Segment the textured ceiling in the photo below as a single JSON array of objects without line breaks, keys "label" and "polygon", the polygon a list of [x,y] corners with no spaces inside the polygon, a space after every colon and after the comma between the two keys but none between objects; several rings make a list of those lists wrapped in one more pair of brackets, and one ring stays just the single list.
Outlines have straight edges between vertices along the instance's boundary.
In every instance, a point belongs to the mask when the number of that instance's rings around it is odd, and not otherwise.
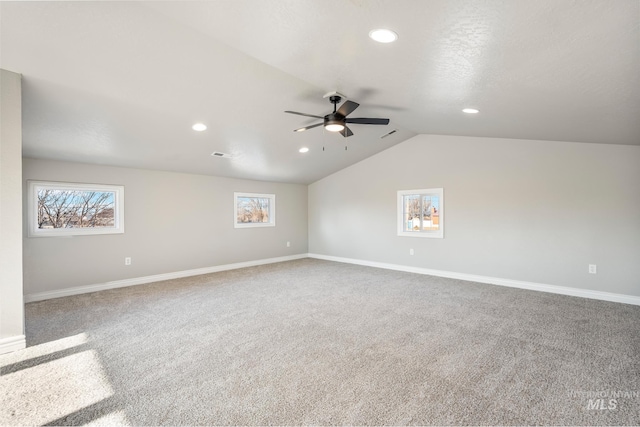
[{"label": "textured ceiling", "polygon": [[[640,2],[636,0],[534,0],[459,0],[220,0],[197,2],[0,2],[0,67],[23,74],[24,156],[286,182],[309,183],[420,133],[640,145]],[[336,89],[362,105],[352,116],[391,118],[389,126],[352,125],[355,136],[346,139],[318,128],[297,134],[291,130],[318,121],[282,113],[287,109],[324,116],[332,107],[321,95]],[[383,26],[399,33],[399,41],[384,46],[368,39],[368,31]],[[191,130],[191,125],[200,120],[210,127],[200,134]],[[214,150],[234,155],[230,160],[210,157]],[[463,107],[479,108],[478,115],[462,114]],[[394,128],[399,132],[383,139],[379,137]],[[311,148],[308,154],[297,153],[302,145]]]}]

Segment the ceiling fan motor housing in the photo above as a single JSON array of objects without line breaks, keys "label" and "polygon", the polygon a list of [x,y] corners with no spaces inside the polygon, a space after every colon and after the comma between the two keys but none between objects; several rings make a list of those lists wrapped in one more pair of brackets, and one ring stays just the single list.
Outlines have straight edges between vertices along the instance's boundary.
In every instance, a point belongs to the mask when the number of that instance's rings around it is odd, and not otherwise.
[{"label": "ceiling fan motor housing", "polygon": [[339,131],[343,130],[346,125],[345,118],[347,117],[337,111],[337,105],[342,100],[341,96],[335,95],[330,96],[330,101],[334,106],[334,112],[324,116],[324,126],[326,130],[333,131]]},{"label": "ceiling fan motor housing", "polygon": [[335,112],[330,114],[329,114],[324,117],[324,126],[326,127],[330,125],[338,125],[345,126],[345,116],[339,113]]}]

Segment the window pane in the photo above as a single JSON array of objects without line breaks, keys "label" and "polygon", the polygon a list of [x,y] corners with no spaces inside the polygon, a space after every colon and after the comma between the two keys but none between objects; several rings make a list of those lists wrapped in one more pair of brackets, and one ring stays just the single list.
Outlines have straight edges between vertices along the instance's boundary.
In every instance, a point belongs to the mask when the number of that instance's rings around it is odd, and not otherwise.
[{"label": "window pane", "polygon": [[405,195],[404,198],[404,231],[420,231],[421,226],[420,223],[421,220],[420,215],[420,195]]},{"label": "window pane", "polygon": [[115,192],[107,191],[90,191],[55,189],[47,189],[39,188],[37,192],[37,229],[98,228],[115,228]]},{"label": "window pane", "polygon": [[443,219],[443,215],[444,197],[442,188],[431,188],[433,189],[415,190],[399,190],[397,193],[397,230],[399,236],[438,238],[443,238],[444,234]]},{"label": "window pane", "polygon": [[422,210],[423,220],[423,230],[430,231],[439,230],[439,197],[435,195],[423,195],[423,206]]},{"label": "window pane", "polygon": [[237,197],[237,223],[269,223],[270,203],[270,198],[252,197]]}]

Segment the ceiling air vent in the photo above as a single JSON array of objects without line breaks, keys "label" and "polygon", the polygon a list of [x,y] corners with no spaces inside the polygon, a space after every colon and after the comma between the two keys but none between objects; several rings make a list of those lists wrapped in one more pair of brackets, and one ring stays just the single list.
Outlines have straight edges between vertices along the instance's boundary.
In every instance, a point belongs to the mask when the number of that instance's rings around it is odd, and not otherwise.
[{"label": "ceiling air vent", "polygon": [[394,129],[380,136],[380,140],[381,139],[385,138],[397,132],[398,130],[399,129]]},{"label": "ceiling air vent", "polygon": [[211,155],[211,156],[216,157],[227,158],[231,158],[232,156],[230,154],[219,152],[213,152]]}]

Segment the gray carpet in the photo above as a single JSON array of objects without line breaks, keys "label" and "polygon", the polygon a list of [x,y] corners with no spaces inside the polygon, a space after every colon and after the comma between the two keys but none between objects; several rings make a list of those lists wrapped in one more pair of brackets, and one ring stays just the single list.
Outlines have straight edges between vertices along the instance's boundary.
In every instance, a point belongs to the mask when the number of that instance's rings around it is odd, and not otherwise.
[{"label": "gray carpet", "polygon": [[0,425],[310,425],[640,425],[640,307],[309,259],[294,261],[32,303],[26,306],[28,349],[0,356]]}]

